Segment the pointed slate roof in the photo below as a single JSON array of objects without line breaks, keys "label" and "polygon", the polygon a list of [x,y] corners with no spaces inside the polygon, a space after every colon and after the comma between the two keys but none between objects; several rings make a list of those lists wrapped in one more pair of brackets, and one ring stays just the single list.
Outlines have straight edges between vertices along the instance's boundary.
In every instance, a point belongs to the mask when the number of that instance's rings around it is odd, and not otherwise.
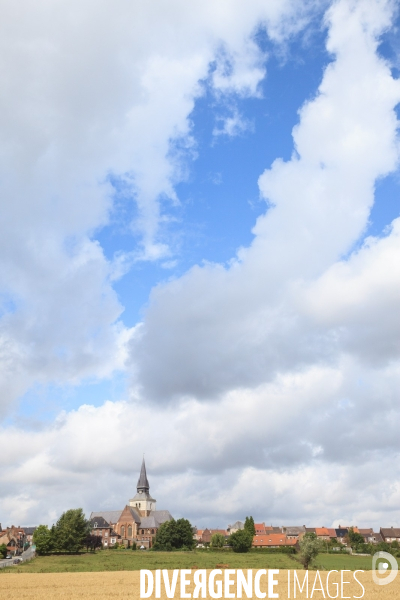
[{"label": "pointed slate roof", "polygon": [[149,483],[147,477],[145,463],[144,456],[143,458],[139,479],[137,485],[137,491],[142,490],[148,492],[149,490]]}]

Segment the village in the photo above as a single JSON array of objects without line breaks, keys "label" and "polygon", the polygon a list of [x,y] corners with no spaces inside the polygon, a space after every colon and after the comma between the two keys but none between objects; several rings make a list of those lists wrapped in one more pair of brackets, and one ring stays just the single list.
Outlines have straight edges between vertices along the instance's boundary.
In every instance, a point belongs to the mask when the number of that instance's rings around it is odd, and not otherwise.
[{"label": "village", "polygon": [[[159,528],[165,523],[174,519],[169,510],[157,510],[156,501],[151,495],[144,457],[143,459],[135,494],[123,508],[118,510],[92,511],[87,521],[87,531],[95,548],[107,549],[116,547],[137,548],[147,551],[153,547]],[[353,552],[354,548],[362,549],[368,545],[380,550],[398,550],[400,546],[400,527],[381,527],[378,533],[371,528],[361,528],[355,525],[340,525],[336,527],[280,526],[266,525],[264,521],[256,524],[250,516],[253,536],[252,549],[270,549],[271,551],[294,552],[305,535],[312,534],[323,543],[326,551],[340,551]],[[35,533],[37,526],[24,527],[11,525],[3,529],[0,524],[0,549],[3,548],[6,559],[17,557],[35,545]],[[239,520],[223,529],[204,528],[192,527],[194,547],[205,548],[214,546],[218,538],[220,547],[229,546],[229,537],[246,528],[246,523]],[[49,531],[46,526],[40,525],[40,528]]]}]

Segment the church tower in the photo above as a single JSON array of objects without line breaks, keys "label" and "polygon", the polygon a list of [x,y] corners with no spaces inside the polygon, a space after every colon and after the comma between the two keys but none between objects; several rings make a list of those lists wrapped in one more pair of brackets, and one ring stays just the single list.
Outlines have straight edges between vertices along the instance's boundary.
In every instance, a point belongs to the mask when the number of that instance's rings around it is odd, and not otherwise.
[{"label": "church tower", "polygon": [[156,500],[152,498],[149,492],[149,483],[147,477],[145,464],[144,457],[143,458],[139,479],[137,485],[137,492],[135,496],[129,501],[129,505],[137,509],[141,516],[145,517],[150,515],[150,513],[156,509]]}]

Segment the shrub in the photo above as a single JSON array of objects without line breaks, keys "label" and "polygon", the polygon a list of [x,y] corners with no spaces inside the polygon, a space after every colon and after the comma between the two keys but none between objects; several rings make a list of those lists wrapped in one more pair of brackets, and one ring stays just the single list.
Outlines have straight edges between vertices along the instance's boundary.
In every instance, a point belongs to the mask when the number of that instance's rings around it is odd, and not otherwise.
[{"label": "shrub", "polygon": [[233,551],[239,553],[244,553],[249,551],[252,545],[253,540],[253,536],[247,531],[243,529],[244,530],[239,530],[231,535],[228,540],[228,544],[232,547]]}]

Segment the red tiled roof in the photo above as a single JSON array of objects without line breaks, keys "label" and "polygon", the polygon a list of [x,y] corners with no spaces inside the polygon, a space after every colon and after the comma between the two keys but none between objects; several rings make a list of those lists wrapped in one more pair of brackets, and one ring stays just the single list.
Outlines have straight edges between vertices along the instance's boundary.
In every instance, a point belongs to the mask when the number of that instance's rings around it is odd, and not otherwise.
[{"label": "red tiled roof", "polygon": [[253,541],[253,546],[291,546],[295,545],[296,541],[288,539],[285,534],[272,533],[270,534],[262,535],[258,535],[254,536]]},{"label": "red tiled roof", "polygon": [[322,527],[323,528],[315,528],[315,531],[317,536],[321,536],[336,537],[336,534],[335,529]]}]

